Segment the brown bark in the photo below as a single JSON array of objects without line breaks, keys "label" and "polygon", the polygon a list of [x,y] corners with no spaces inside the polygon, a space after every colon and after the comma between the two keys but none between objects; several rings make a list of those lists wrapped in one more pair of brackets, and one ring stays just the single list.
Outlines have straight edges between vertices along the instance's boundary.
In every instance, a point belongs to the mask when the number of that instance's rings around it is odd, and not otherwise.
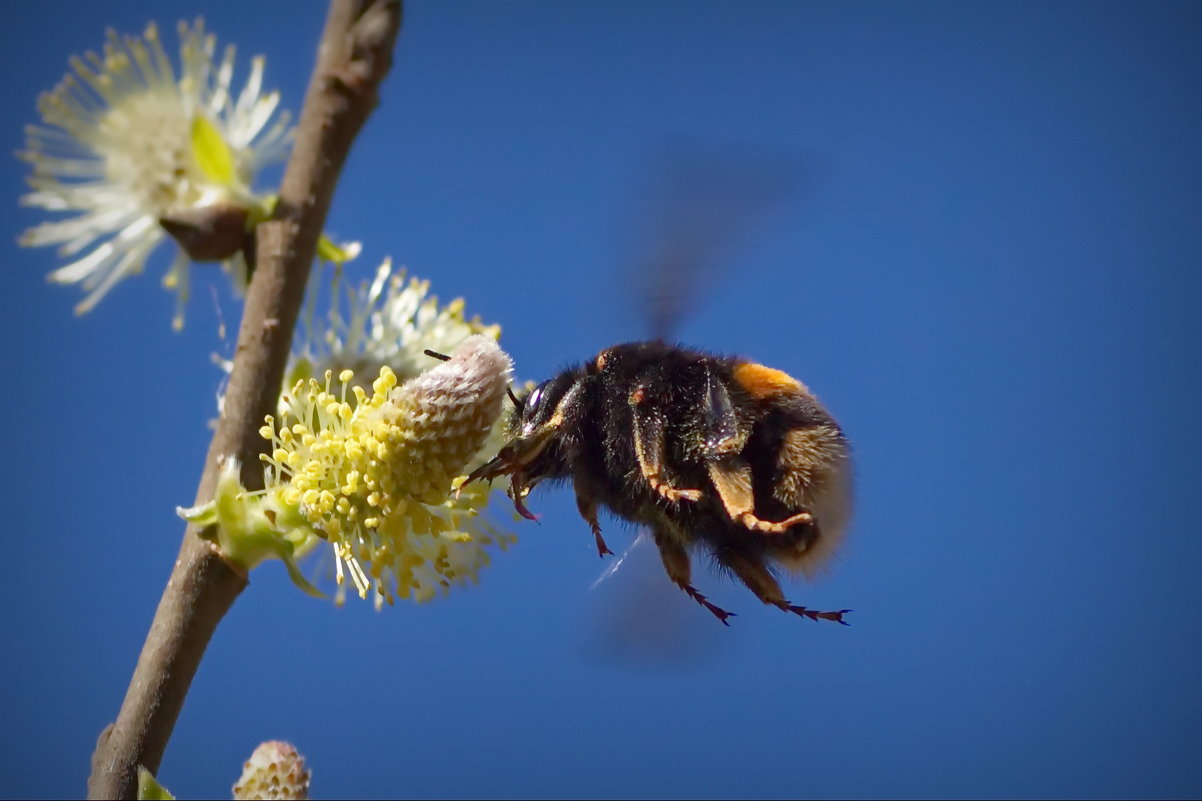
[{"label": "brown bark", "polygon": [[[377,103],[379,84],[388,71],[401,21],[400,0],[332,0],[297,130],[296,141],[285,172],[274,217],[257,228],[257,265],[247,296],[222,415],[210,446],[196,496],[197,505],[211,499],[222,459],[231,456],[241,460],[243,484],[251,489],[262,486],[262,468],[259,458],[267,443],[257,434],[266,414],[274,413],[307,277],[338,177],[353,140]],[[156,773],[202,655],[217,626],[247,583],[246,577],[228,563],[188,525],[177,560],[158,607],[118,717],[99,737],[88,785],[88,798],[135,798],[139,764]]]}]

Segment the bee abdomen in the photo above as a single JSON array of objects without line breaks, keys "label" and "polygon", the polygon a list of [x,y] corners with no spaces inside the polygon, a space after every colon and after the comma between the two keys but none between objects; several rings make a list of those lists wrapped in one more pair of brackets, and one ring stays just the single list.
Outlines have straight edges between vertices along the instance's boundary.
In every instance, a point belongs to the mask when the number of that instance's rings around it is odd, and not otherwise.
[{"label": "bee abdomen", "polygon": [[772,488],[772,497],[788,510],[808,510],[814,518],[812,535],[780,548],[773,548],[773,556],[787,567],[809,573],[823,564],[836,550],[850,521],[853,488],[850,452],[845,439],[837,427],[832,425],[816,425],[786,431],[781,439]]}]

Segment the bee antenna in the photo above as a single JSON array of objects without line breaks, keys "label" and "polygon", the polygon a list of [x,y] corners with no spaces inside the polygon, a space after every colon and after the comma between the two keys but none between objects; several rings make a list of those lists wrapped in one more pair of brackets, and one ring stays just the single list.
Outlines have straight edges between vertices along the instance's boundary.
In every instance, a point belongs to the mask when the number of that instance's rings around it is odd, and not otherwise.
[{"label": "bee antenna", "polygon": [[[431,349],[425,349],[424,354],[430,357],[444,361],[449,361],[452,357],[438,352]],[[516,408],[520,410],[523,407],[521,403],[513,392],[511,387],[507,387],[506,391],[509,398]]]},{"label": "bee antenna", "polygon": [[[449,361],[452,357],[430,349],[425,349],[424,354],[430,357],[444,361]],[[513,392],[511,387],[507,387],[506,391],[509,398],[516,408],[520,410],[523,407],[521,403]]]}]

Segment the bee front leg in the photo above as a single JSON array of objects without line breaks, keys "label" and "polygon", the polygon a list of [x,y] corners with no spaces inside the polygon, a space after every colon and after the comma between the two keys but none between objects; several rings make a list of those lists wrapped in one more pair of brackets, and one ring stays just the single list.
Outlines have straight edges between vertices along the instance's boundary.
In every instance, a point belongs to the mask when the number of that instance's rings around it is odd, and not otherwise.
[{"label": "bee front leg", "polygon": [[582,517],[589,525],[595,537],[596,544],[600,557],[613,554],[607,545],[601,533],[601,529],[597,517],[598,505],[595,500],[578,482],[574,482],[574,487],[578,510]]},{"label": "bee front leg", "polygon": [[677,539],[669,532],[656,529],[654,533],[654,540],[659,549],[662,560],[669,578],[694,600],[710,611],[725,625],[729,626],[727,619],[736,615],[713,604],[691,584],[691,564],[687,552]]},{"label": "bee front leg", "polygon": [[654,490],[668,501],[675,502],[682,500],[697,501],[702,497],[701,491],[696,489],[681,489],[671,485],[663,463],[664,442],[663,419],[648,400],[645,387],[639,386],[630,395],[628,399],[632,414],[634,433],[634,450],[643,476]]},{"label": "bee front leg", "polygon": [[760,559],[735,550],[725,549],[717,554],[718,561],[733,572],[763,603],[775,606],[782,610],[814,620],[824,619],[848,625],[843,619],[843,615],[851,611],[847,609],[831,612],[814,610],[789,603],[784,597],[779,584]]},{"label": "bee front leg", "polygon": [[707,470],[730,518],[751,530],[771,534],[780,534],[799,524],[814,522],[809,511],[802,511],[779,522],[766,521],[754,515],[754,501],[751,469],[743,460],[736,457],[730,457],[708,463]]}]

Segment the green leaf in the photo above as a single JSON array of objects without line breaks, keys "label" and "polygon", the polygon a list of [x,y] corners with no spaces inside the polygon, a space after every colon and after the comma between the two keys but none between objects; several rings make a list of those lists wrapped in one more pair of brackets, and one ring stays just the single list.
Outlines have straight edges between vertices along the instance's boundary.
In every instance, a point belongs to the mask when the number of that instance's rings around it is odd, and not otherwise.
[{"label": "green leaf", "polygon": [[207,503],[191,507],[176,507],[176,512],[178,516],[187,521],[199,524],[205,526],[214,524],[218,522],[217,510],[215,501],[210,501]]},{"label": "green leaf", "polygon": [[139,766],[137,798],[140,801],[174,801],[174,796],[156,780],[154,776],[144,767]]},{"label": "green leaf", "polygon": [[273,195],[266,196],[259,200],[251,206],[248,212],[247,223],[247,230],[250,230],[259,224],[271,218],[278,203],[278,195]]},{"label": "green leaf", "polygon": [[206,177],[219,185],[230,186],[235,183],[235,167],[233,155],[217,128],[203,115],[198,115],[193,121],[191,132],[191,142],[193,154],[199,167]]},{"label": "green leaf", "polygon": [[324,232],[319,239],[317,249],[318,258],[323,261],[339,265],[354,259],[360,251],[360,243],[354,242],[341,246],[333,242]]}]

